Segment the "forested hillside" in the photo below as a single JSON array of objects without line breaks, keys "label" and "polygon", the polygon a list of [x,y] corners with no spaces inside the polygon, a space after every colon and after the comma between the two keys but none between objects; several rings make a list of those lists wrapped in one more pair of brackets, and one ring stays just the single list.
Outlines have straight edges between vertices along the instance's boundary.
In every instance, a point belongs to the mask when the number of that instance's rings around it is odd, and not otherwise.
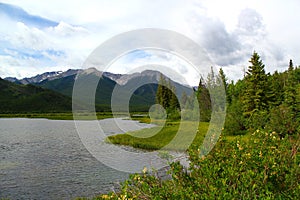
[{"label": "forested hillside", "polygon": [[71,99],[61,94],[56,92],[31,85],[21,85],[9,82],[0,78],[0,113],[13,113],[36,112],[66,112],[66,111],[70,112],[72,109],[72,103]]}]

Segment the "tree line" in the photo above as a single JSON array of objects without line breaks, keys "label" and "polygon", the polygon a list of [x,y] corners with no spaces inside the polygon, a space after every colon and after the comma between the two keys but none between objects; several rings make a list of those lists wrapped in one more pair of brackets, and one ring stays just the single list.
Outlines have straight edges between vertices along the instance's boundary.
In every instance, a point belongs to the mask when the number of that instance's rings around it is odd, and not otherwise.
[{"label": "tree line", "polygon": [[171,85],[170,80],[168,82],[161,76],[156,95],[156,102],[166,109],[168,115],[174,118],[180,118],[180,112],[189,112],[192,119],[195,112],[200,111],[200,121],[209,122],[213,108],[215,104],[225,109],[221,102],[216,102],[221,98],[217,98],[218,95],[211,95],[211,91],[222,93],[218,88],[222,87],[226,95],[226,106],[227,110],[224,128],[224,133],[228,135],[237,135],[244,134],[249,131],[260,129],[271,130],[276,132],[283,136],[287,134],[293,134],[300,131],[300,67],[295,67],[292,60],[288,63],[288,69],[283,72],[276,71],[272,74],[266,73],[264,64],[258,53],[254,52],[249,61],[248,69],[243,78],[237,82],[229,81],[221,67],[217,75],[212,68],[206,79],[201,76],[198,87],[194,89],[194,93],[188,96],[184,91],[180,100],[177,99],[175,87]]}]

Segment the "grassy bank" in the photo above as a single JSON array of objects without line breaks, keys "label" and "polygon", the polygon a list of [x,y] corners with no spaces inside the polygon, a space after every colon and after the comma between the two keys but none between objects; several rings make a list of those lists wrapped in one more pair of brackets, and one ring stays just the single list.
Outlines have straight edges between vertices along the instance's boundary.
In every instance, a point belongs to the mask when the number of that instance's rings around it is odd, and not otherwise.
[{"label": "grassy bank", "polygon": [[[194,138],[195,130],[193,128],[199,124],[195,122],[182,122],[181,124],[177,121],[165,122],[167,123],[162,125],[160,121],[154,121],[157,125],[156,127],[125,133],[127,134],[122,134],[110,136],[106,139],[106,141],[114,144],[125,145],[131,146],[136,148],[140,148],[150,150],[156,150],[160,149],[168,144],[174,139],[175,135],[179,132],[184,136],[167,147],[167,149],[172,150],[182,150],[186,149],[185,146],[186,143],[190,143],[188,138]],[[204,122],[200,122],[196,136],[192,143],[197,144],[201,144],[204,138],[208,128],[209,123]],[[143,118],[142,122],[147,122],[147,118]],[[183,127],[179,130],[180,125]]]},{"label": "grassy bank", "polygon": [[[38,113],[32,112],[34,113],[0,113],[0,118],[42,118],[54,120],[72,120],[74,119],[73,114],[72,112],[65,112],[45,113]],[[114,116],[111,112],[96,112],[97,119],[101,120],[102,119],[117,117],[128,117],[128,114],[123,112],[115,113],[114,112]],[[151,121],[149,117],[148,119],[147,113],[138,112],[135,112],[131,113],[131,118],[134,120],[140,121],[144,123],[150,123]],[[75,114],[77,115],[76,119],[85,120],[90,120],[94,119],[94,115],[87,113],[82,112],[82,113]]]},{"label": "grassy bank", "polygon": [[[25,113],[7,114],[0,114],[0,118],[42,118],[54,120],[72,120],[74,119],[72,111],[67,113]],[[111,118],[113,117],[112,113],[108,112],[98,112],[96,113],[97,119],[102,119]],[[89,114],[90,113],[82,113],[77,115],[76,119],[85,120],[89,120],[94,119],[94,116]],[[125,115],[120,113],[120,116],[124,116]]]}]

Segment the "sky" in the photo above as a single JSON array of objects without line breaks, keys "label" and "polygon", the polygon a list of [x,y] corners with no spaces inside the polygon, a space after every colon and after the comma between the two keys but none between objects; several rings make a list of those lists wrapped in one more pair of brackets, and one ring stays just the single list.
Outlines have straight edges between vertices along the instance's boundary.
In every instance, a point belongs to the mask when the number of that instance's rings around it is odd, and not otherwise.
[{"label": "sky", "polygon": [[[48,71],[62,71],[72,68],[84,68],[83,64],[93,50],[106,41],[119,34],[129,31],[146,28],[164,29],[174,31],[196,42],[207,54],[217,68],[222,67],[229,79],[234,80],[240,79],[249,65],[249,60],[254,51],[258,52],[266,67],[266,72],[285,71],[291,58],[296,66],[300,65],[300,42],[299,38],[300,32],[299,20],[300,16],[300,1],[296,0],[229,0],[225,1],[219,0],[128,0],[124,1],[118,0],[88,0],[84,1],[68,0],[43,0],[1,0],[0,5],[0,77],[15,77],[20,78],[29,77]],[[156,64],[170,66],[176,71],[185,77],[189,85],[198,85],[199,78],[187,61],[175,55],[164,52],[144,51],[135,51],[116,60],[108,70],[115,73],[128,73],[142,65]]]}]

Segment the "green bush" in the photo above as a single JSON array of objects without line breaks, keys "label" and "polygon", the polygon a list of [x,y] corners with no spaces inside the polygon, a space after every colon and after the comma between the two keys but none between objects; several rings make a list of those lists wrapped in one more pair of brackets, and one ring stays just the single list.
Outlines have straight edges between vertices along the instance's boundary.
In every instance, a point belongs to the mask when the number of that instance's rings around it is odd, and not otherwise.
[{"label": "green bush", "polygon": [[299,130],[297,130],[300,125],[300,123],[296,120],[299,120],[295,117],[294,112],[291,111],[286,105],[282,104],[282,105],[272,109],[270,113],[270,120],[268,123],[268,128],[273,130],[279,133],[282,137],[287,134],[293,134],[299,132]]},{"label": "green bush", "polygon": [[243,115],[241,104],[238,100],[232,100],[232,102],[228,107],[225,121],[224,128],[224,134],[229,135],[242,135],[246,133],[245,121],[246,121],[245,117]]},{"label": "green bush", "polygon": [[257,130],[246,140],[240,137],[233,141],[229,142],[221,140],[207,156],[198,156],[202,153],[196,146],[189,151],[190,161],[190,168],[186,169],[177,162],[171,164],[170,172],[172,179],[162,181],[155,173],[148,173],[145,168],[142,174],[135,174],[131,175],[130,179],[123,183],[122,190],[118,193],[112,193],[98,197],[97,199],[300,199],[300,156],[298,150],[300,146],[299,136],[288,136],[281,139],[277,133]]}]

